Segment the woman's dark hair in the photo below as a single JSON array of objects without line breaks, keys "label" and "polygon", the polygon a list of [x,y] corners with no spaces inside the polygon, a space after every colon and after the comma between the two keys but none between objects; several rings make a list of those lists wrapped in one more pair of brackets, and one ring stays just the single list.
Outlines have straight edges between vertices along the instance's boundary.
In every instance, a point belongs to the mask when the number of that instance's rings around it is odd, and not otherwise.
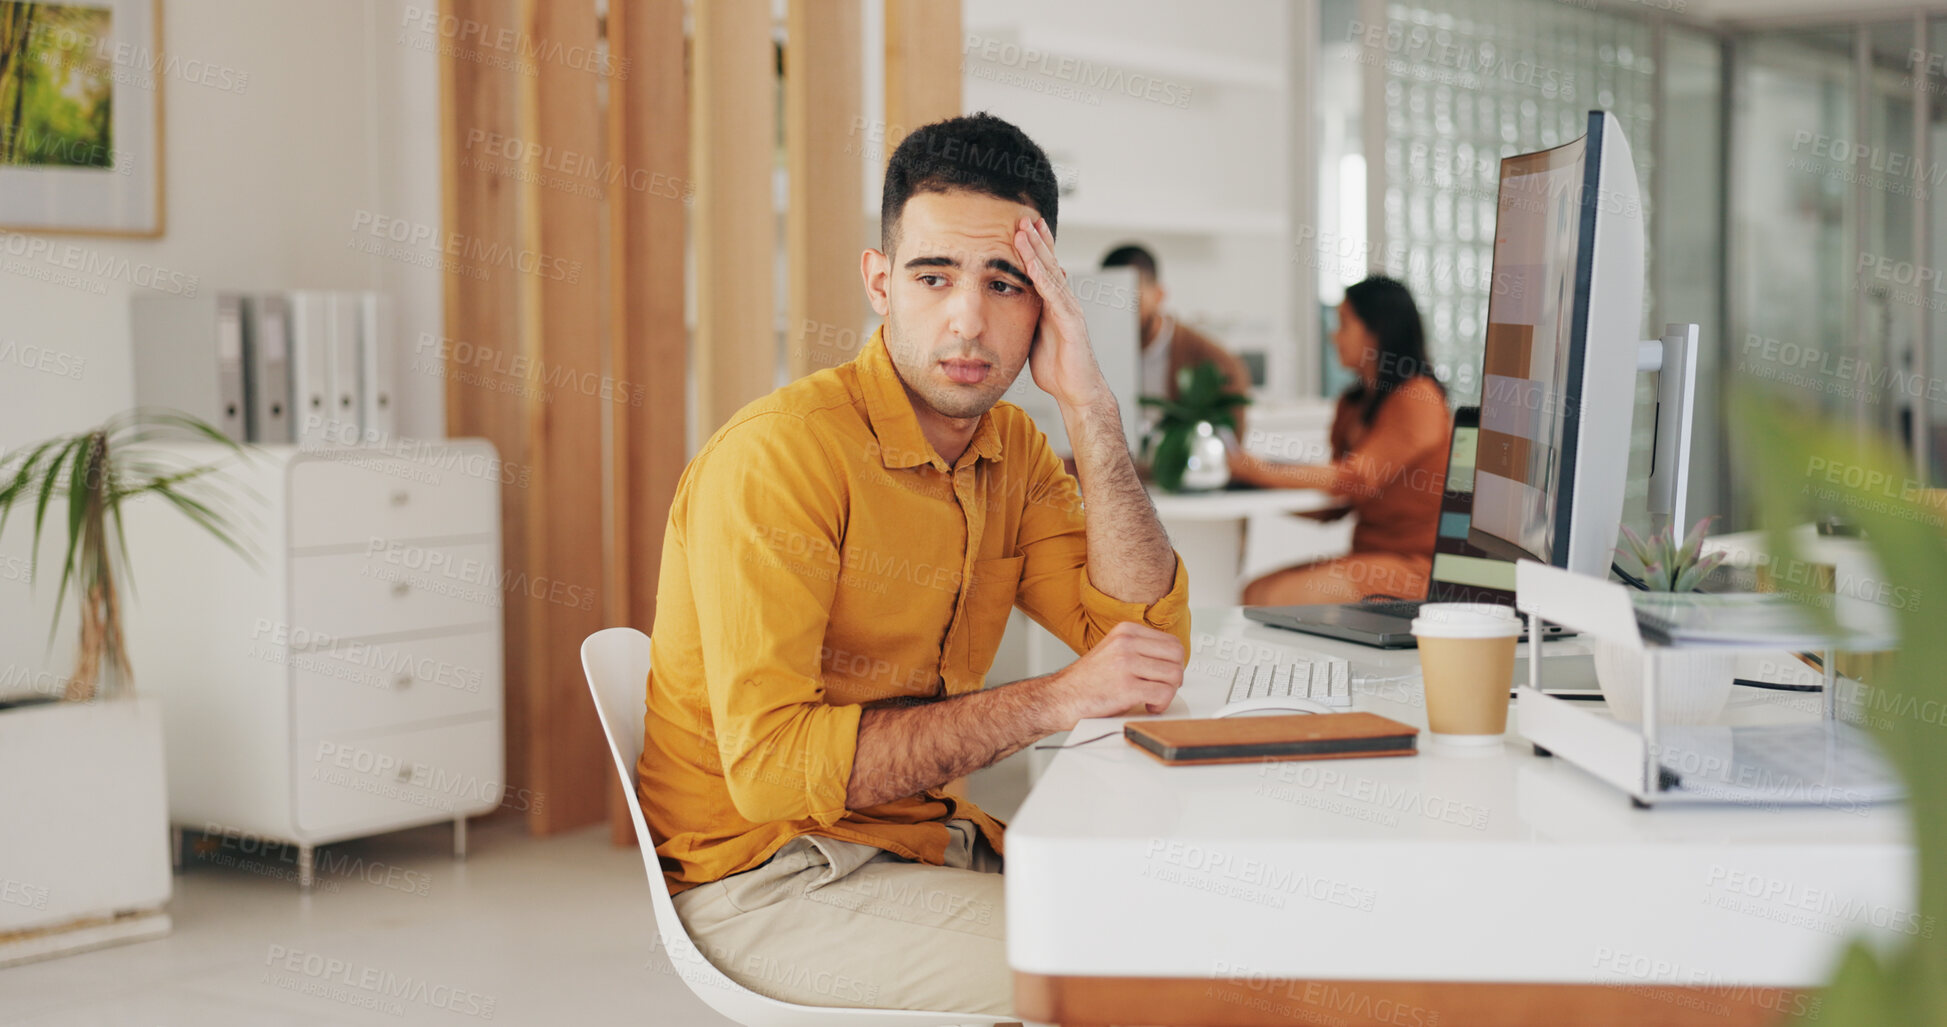
[{"label": "woman's dark hair", "polygon": [[1059,193],[1052,165],[1042,149],[1015,125],[983,111],[922,126],[904,138],[891,157],[885,174],[881,211],[883,252],[892,257],[898,238],[898,225],[908,198],[917,193],[963,189],[1030,205],[1046,220],[1051,235],[1056,231]]},{"label": "woman's dark hair", "polygon": [[1370,387],[1361,379],[1347,394],[1354,400],[1363,403],[1361,422],[1370,426],[1382,404],[1397,390],[1416,376],[1423,375],[1444,392],[1427,359],[1423,321],[1410,292],[1404,284],[1389,277],[1373,276],[1347,287],[1344,298],[1356,316],[1374,336],[1378,347],[1376,380]]}]

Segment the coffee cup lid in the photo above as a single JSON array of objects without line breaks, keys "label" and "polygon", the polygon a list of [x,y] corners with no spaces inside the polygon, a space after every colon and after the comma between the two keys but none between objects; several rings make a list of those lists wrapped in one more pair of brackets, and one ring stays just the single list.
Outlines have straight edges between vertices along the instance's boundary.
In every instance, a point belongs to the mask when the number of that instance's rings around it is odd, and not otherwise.
[{"label": "coffee cup lid", "polygon": [[1523,628],[1512,607],[1485,603],[1430,603],[1421,605],[1419,615],[1412,621],[1411,630],[1414,636],[1440,638],[1494,638],[1519,636]]}]

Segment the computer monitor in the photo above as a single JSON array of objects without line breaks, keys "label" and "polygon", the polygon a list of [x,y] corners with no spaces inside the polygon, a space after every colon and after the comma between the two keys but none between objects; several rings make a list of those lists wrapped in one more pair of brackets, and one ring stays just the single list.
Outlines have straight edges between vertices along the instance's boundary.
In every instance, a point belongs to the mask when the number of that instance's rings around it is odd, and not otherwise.
[{"label": "computer monitor", "polygon": [[1479,408],[1470,406],[1456,408],[1431,567],[1428,601],[1449,602],[1473,602],[1514,605],[1515,565],[1475,547],[1469,540],[1479,429]]},{"label": "computer monitor", "polygon": [[1474,490],[1468,542],[1488,555],[1506,560],[1531,559],[1606,579],[1622,513],[1638,357],[1645,271],[1643,214],[1630,149],[1613,114],[1591,110],[1586,136],[1557,148],[1503,159],[1484,356]]}]

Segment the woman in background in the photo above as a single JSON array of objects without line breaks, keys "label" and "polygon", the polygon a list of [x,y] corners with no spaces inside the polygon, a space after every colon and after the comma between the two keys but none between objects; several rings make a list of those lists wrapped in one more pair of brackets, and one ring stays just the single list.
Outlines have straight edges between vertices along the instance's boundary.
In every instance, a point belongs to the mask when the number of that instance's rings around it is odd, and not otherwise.
[{"label": "woman in background", "polygon": [[1326,520],[1357,513],[1349,555],[1286,568],[1258,578],[1246,587],[1242,601],[1249,606],[1355,602],[1367,598],[1424,599],[1429,578],[1451,429],[1445,393],[1426,360],[1423,320],[1406,286],[1388,277],[1371,277],[1349,287],[1338,309],[1338,327],[1333,337],[1339,363],[1358,374],[1358,380],[1338,400],[1330,432],[1331,463],[1316,465],[1282,463],[1231,449],[1228,457],[1233,480],[1262,487],[1324,489],[1345,500],[1344,506],[1314,516]]}]

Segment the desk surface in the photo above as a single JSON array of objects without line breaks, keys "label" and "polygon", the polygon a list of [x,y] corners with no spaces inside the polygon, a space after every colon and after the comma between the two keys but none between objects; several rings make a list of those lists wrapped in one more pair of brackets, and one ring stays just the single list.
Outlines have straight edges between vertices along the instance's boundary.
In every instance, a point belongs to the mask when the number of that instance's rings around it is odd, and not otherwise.
[{"label": "desk surface", "polygon": [[[1446,750],[1422,736],[1420,756],[1168,768],[1121,740],[1119,718],[1080,723],[1035,785],[1007,833],[1008,960],[1016,971],[1038,975],[1604,983],[1652,985],[1735,984],[1801,986],[1825,981],[1846,938],[1860,933],[1892,943],[1919,928],[1904,805],[1856,809],[1634,808],[1627,797],[1565,762],[1536,756],[1512,729],[1501,747]],[[1298,647],[1352,658],[1356,706],[1425,728],[1414,652],[1384,652],[1254,625],[1227,608],[1194,610],[1191,675],[1166,716],[1206,715],[1223,702],[1223,660],[1236,657],[1239,644]],[[1740,689],[1733,716],[1746,721],[1813,719],[1818,707],[1803,694]],[[1586,651],[1567,639],[1563,653]]]}]

